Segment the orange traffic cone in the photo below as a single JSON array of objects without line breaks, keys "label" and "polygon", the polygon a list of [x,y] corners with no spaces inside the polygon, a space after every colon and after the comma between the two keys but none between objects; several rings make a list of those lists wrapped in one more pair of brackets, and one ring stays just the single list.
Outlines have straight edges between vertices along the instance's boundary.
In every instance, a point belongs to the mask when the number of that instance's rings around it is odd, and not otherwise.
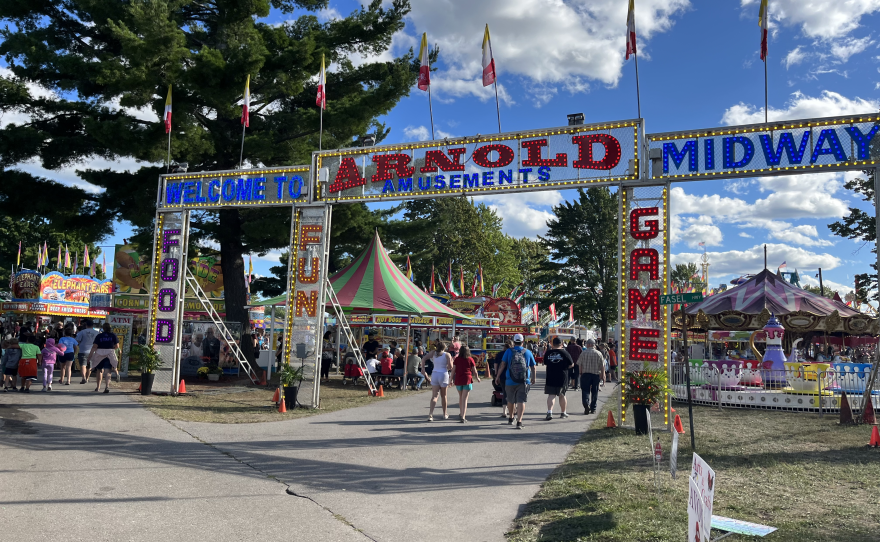
[{"label": "orange traffic cone", "polygon": [[607,419],[606,428],[616,428],[617,426],[615,420],[611,411],[610,412],[609,410]]},{"label": "orange traffic cone", "polygon": [[676,432],[680,434],[682,434],[685,432],[683,428],[682,422],[679,416],[680,415],[675,414],[674,422],[673,426]]},{"label": "orange traffic cone", "polygon": [[280,396],[280,389],[278,388],[276,388],[275,392],[272,399],[272,402],[277,404],[279,400]]},{"label": "orange traffic cone", "polygon": [[854,416],[845,391],[843,391],[841,396],[840,403],[840,417],[839,424],[844,425],[855,424]]},{"label": "orange traffic cone", "polygon": [[378,391],[375,395],[371,389],[368,389],[368,396],[372,397],[377,395]]},{"label": "orange traffic cone", "polygon": [[872,426],[872,432],[871,437],[869,442],[869,446],[874,447],[880,447],[880,433],[877,426]]},{"label": "orange traffic cone", "polygon": [[178,394],[182,395],[187,393],[184,379],[181,379],[179,386]]},{"label": "orange traffic cone", "polygon": [[139,384],[138,390],[136,391],[141,392],[142,390],[142,384]]},{"label": "orange traffic cone", "polygon": [[383,387],[380,383],[378,390],[378,392],[377,396],[380,397],[385,397]]},{"label": "orange traffic cone", "polygon": [[280,413],[285,413],[287,412],[284,398],[282,397],[279,404],[278,411]]},{"label": "orange traffic cone", "polygon": [[260,385],[265,386],[267,386],[267,380],[266,371],[262,371],[262,375],[260,381]]},{"label": "orange traffic cone", "polygon": [[864,394],[868,397],[865,398],[865,404],[862,417],[862,423],[867,424],[875,424],[876,420],[875,411],[873,406],[873,402],[870,394]]}]

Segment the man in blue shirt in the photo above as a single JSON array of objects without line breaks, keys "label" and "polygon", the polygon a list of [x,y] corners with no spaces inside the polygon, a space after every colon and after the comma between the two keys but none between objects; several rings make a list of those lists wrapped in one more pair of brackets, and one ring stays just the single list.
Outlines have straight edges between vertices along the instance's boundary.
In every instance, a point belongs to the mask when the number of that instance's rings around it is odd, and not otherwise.
[{"label": "man in blue shirt", "polygon": [[[508,405],[508,424],[512,426],[515,414],[517,419],[516,428],[523,429],[522,420],[530,384],[534,381],[535,377],[536,360],[531,352],[523,347],[524,335],[516,334],[513,339],[514,346],[505,352],[498,370],[499,376],[504,373],[506,394]],[[500,384],[500,379],[496,375],[496,383]]]}]

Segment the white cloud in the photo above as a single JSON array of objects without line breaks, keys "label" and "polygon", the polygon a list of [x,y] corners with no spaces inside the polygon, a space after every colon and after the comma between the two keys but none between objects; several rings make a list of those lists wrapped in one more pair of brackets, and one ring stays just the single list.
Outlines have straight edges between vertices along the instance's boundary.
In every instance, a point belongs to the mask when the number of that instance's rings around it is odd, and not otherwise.
[{"label": "white cloud", "polygon": [[[764,244],[758,244],[746,250],[734,250],[722,252],[708,252],[711,276],[717,276],[730,274],[737,275],[760,272],[764,266]],[[788,268],[814,269],[819,268],[831,270],[841,265],[841,260],[834,255],[811,252],[807,250],[782,244],[767,244],[768,258],[768,266],[774,267],[786,261]],[[671,264],[700,261],[701,253],[679,253],[671,255]]]},{"label": "white cloud", "polygon": [[[20,125],[29,122],[32,117],[29,113],[22,111],[13,111],[4,113],[0,111],[0,128],[3,128],[10,124],[16,124]],[[56,93],[51,90],[33,83],[27,82],[25,86],[33,97],[42,98],[53,98],[57,97]],[[16,78],[12,71],[5,67],[0,67],[0,78],[11,80],[15,80]]]},{"label": "white cloud", "polygon": [[[823,91],[820,97],[810,97],[799,91],[793,94],[785,109],[769,108],[768,117],[771,122],[775,121],[873,113],[880,107],[880,100],[866,100],[858,97],[851,99],[833,91]],[[727,125],[737,125],[759,123],[764,123],[764,113],[763,108],[741,102],[731,107],[724,112],[721,122]]]},{"label": "white cloud", "polygon": [[748,187],[756,183],[755,179],[735,179],[737,180],[725,181],[725,190],[740,195],[748,193]]},{"label": "white cloud", "polygon": [[862,52],[875,42],[868,36],[860,39],[850,38],[832,44],[831,49],[831,54],[842,62],[846,62],[851,56]]},{"label": "white cloud", "polygon": [[745,232],[740,232],[739,235],[740,237],[747,238],[752,238],[755,237]]},{"label": "white cloud", "polygon": [[771,237],[783,241],[799,245],[808,246],[830,246],[835,243],[827,240],[819,239],[816,227],[812,225],[800,225],[781,230],[772,230],[770,233]]},{"label": "white cloud", "polygon": [[505,195],[497,194],[473,197],[476,203],[484,203],[497,212],[503,219],[503,232],[514,237],[524,237],[535,238],[546,233],[548,220],[556,217],[548,208],[557,205],[564,200],[562,193],[557,191],[540,191],[528,194],[528,200],[524,199],[522,194],[513,194]]},{"label": "white cloud", "polygon": [[802,52],[802,47],[799,46],[794,49],[788,53],[783,61],[783,63],[787,69],[794,65],[801,63],[806,57],[806,53]]},{"label": "white cloud", "polygon": [[280,261],[281,252],[277,250],[273,250],[264,255],[256,255],[254,259],[259,260],[265,261],[273,263],[279,263]]},{"label": "white cloud", "polygon": [[[423,125],[415,126],[410,125],[403,129],[404,134],[409,141],[426,141],[431,139],[431,133],[429,128]],[[438,139],[455,137],[455,136],[447,132],[435,128],[435,137]]]},{"label": "white cloud", "polygon": [[673,244],[680,242],[685,242],[690,248],[696,248],[701,242],[708,246],[720,246],[723,240],[723,235],[719,227],[713,223],[712,217],[703,215],[692,217],[683,218],[676,214],[671,217],[671,240]]},{"label": "white cloud", "polygon": [[[818,0],[775,0],[770,3],[770,12],[771,20],[800,27],[804,34],[810,37],[826,39],[843,37],[859,27],[861,17],[880,10],[880,0],[852,0],[840,1]],[[757,6],[760,0],[741,0],[741,6],[748,6],[751,11],[747,10],[746,15],[752,15],[757,22]]]},{"label": "white cloud", "polygon": [[[823,278],[822,286],[830,289],[839,293],[842,299],[845,294],[854,290],[854,286],[843,284]],[[810,273],[799,272],[799,280],[802,286],[808,285],[818,287],[819,285],[819,279]]]}]

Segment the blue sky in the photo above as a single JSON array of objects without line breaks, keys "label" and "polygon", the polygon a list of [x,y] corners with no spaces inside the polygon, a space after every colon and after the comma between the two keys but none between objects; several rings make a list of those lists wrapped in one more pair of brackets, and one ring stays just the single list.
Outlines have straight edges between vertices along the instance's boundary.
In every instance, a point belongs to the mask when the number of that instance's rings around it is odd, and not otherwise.
[{"label": "blue sky", "polygon": [[[635,77],[632,60],[624,63],[626,0],[415,0],[405,29],[395,36],[390,52],[377,58],[353,57],[355,63],[377,61],[416,48],[422,32],[442,51],[431,81],[436,135],[463,136],[497,131],[494,93],[479,82],[483,25],[489,22],[499,81],[502,129],[508,131],[565,125],[568,113],[583,112],[588,123],[636,118]],[[826,226],[844,215],[850,205],[866,207],[842,186],[853,174],[824,173],[805,176],[698,182],[675,185],[671,201],[673,216],[673,262],[697,260],[701,240],[708,246],[711,285],[762,269],[762,244],[768,243],[772,268],[786,261],[789,269],[798,268],[810,284],[819,266],[828,284],[842,291],[851,286],[854,273],[868,271],[871,247],[833,237]],[[763,121],[763,64],[759,58],[758,0],[636,0],[642,114],[648,133]],[[771,34],[768,59],[770,118],[779,120],[877,112],[880,102],[880,0],[770,0]],[[532,237],[543,233],[552,206],[572,196],[564,191],[484,197],[504,218],[507,234]],[[383,121],[392,129],[387,144],[430,138],[427,95],[415,88]],[[349,13],[361,5],[355,0],[334,1],[318,15],[324,20]],[[277,253],[254,259],[255,272],[265,275]],[[71,170],[50,175],[67,182],[80,183]],[[285,15],[273,12],[268,22],[284,23]],[[129,235],[123,224],[114,239]],[[332,115],[332,94],[327,101]]]}]

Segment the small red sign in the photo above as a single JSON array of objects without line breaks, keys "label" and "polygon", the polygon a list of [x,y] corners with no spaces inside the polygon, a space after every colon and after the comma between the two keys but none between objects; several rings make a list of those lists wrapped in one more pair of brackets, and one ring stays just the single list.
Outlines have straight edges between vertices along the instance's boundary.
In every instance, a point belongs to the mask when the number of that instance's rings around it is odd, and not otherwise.
[{"label": "small red sign", "polygon": [[654,450],[654,454],[655,460],[659,462],[661,460],[662,456],[662,450],[660,442],[659,441],[655,443]]}]

